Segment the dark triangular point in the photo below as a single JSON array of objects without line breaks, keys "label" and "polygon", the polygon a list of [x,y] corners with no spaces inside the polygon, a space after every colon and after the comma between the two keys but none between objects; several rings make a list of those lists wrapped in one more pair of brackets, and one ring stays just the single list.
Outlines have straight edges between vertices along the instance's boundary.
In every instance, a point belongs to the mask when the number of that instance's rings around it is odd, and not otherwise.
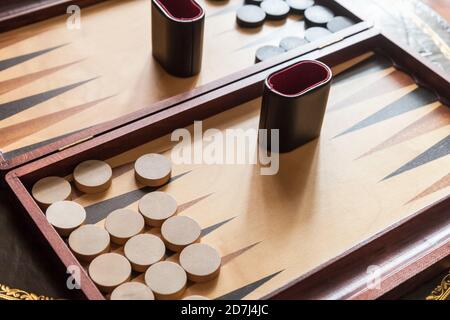
[{"label": "dark triangular point", "polygon": [[17,100],[1,104],[0,105],[0,120],[3,120],[24,111],[37,105],[41,103],[51,99],[66,92],[82,85],[96,79],[95,77],[91,79],[87,80],[44,92]]},{"label": "dark triangular point", "polygon": [[450,134],[446,137],[433,146],[418,156],[395,171],[387,176],[383,180],[391,178],[400,174],[414,169],[420,166],[450,154]]},{"label": "dark triangular point", "polygon": [[3,60],[0,61],[0,71],[2,71],[29,60],[49,52],[67,45],[67,44],[57,46],[41,50],[27,54]]},{"label": "dark triangular point", "polygon": [[437,100],[436,96],[430,91],[424,88],[420,87],[413,91],[396,101],[373,114],[341,133],[334,137],[335,138],[370,126],[383,121],[405,113],[425,106]]},{"label": "dark triangular point", "polygon": [[216,300],[241,300],[248,295],[276,276],[282,272],[284,270],[281,270],[266,277],[249,284],[245,286],[235,290],[222,296],[217,298]]},{"label": "dark triangular point", "polygon": [[214,231],[222,226],[236,218],[237,217],[233,217],[224,221],[213,225],[202,230],[201,235],[201,237],[203,237]]},{"label": "dark triangular point", "polygon": [[[85,208],[87,214],[86,223],[90,224],[94,224],[106,218],[109,213],[117,209],[126,207],[131,204],[137,201],[147,194],[147,193],[155,191],[162,187],[144,187],[100,202],[92,205]],[[191,170],[176,176],[172,177],[166,185],[174,181],[191,172]]]}]

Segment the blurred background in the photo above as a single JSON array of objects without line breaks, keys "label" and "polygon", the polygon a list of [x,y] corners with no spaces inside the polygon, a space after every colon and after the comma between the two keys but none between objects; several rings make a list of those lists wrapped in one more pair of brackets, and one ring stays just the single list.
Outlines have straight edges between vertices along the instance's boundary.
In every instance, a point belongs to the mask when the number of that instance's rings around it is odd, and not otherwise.
[{"label": "blurred background", "polygon": [[372,22],[385,33],[395,38],[400,42],[408,45],[415,50],[432,61],[446,72],[450,73],[450,0],[343,0],[368,20]]}]

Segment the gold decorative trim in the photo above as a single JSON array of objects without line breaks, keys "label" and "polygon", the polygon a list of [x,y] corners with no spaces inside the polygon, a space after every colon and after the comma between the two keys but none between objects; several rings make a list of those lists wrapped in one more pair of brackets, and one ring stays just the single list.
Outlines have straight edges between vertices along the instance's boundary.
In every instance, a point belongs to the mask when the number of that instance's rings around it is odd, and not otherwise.
[{"label": "gold decorative trim", "polygon": [[430,295],[426,297],[426,300],[447,300],[450,296],[450,271],[442,280],[440,284],[432,291]]},{"label": "gold decorative trim", "polygon": [[54,299],[48,297],[27,292],[23,290],[18,289],[14,289],[2,284],[0,284],[0,299],[7,300],[52,300]]}]

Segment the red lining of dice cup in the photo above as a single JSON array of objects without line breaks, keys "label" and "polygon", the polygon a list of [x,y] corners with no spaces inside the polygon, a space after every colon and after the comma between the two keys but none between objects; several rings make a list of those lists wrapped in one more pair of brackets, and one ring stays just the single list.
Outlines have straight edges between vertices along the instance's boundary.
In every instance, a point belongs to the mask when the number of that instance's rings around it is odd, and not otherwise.
[{"label": "red lining of dice cup", "polygon": [[203,15],[203,9],[193,0],[155,0],[165,12],[168,15],[172,18],[179,20],[195,20]]},{"label": "red lining of dice cup", "polygon": [[320,62],[311,60],[302,61],[287,68],[270,75],[267,82],[272,90],[283,95],[290,96],[298,96],[319,86],[329,81],[332,76],[331,71],[327,66]]}]

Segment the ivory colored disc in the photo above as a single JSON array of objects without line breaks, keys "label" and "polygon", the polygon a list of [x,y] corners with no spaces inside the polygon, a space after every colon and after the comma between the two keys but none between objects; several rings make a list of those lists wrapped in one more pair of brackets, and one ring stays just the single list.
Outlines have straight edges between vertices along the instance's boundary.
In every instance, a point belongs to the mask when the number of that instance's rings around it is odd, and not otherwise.
[{"label": "ivory colored disc", "polygon": [[191,218],[184,216],[176,216],[170,218],[164,222],[161,228],[161,232],[165,243],[167,248],[175,252],[179,252],[189,245],[198,241],[200,237],[201,233],[201,228],[197,222]]},{"label": "ivory colored disc", "polygon": [[176,200],[170,195],[164,192],[152,192],[144,196],[139,202],[139,210],[144,217],[147,225],[155,227],[160,227],[164,221],[174,215],[177,211],[178,206]]},{"label": "ivory colored disc", "polygon": [[154,295],[150,288],[144,284],[137,282],[127,282],[114,289],[111,295],[111,300],[154,300]]},{"label": "ivory colored disc", "polygon": [[129,209],[119,209],[114,211],[108,215],[105,221],[105,228],[109,233],[111,237],[111,241],[117,244],[122,245],[129,239],[134,236],[142,232],[144,228],[145,224],[144,219],[141,214]]},{"label": "ivory colored disc", "polygon": [[89,160],[79,164],[74,170],[73,175],[76,187],[81,191],[85,193],[95,193],[102,192],[106,190],[110,187],[112,179],[112,170],[109,164],[103,161],[95,160]]},{"label": "ivory colored disc", "polygon": [[167,183],[171,176],[171,167],[172,165],[170,160],[164,156],[159,154],[146,154],[137,159],[135,163],[135,175],[137,180],[141,183],[148,186],[154,187],[158,187],[163,185]]},{"label": "ivory colored disc", "polygon": [[115,253],[107,253],[99,256],[94,259],[89,266],[88,271],[89,271],[89,275],[93,281],[99,288],[103,292],[108,293],[114,290],[115,288],[129,280],[131,276],[131,266],[128,260],[122,255]]},{"label": "ivory colored disc", "polygon": [[44,178],[35,183],[32,189],[32,195],[36,201],[41,207],[46,208],[50,205],[56,202],[70,199],[71,193],[71,187],[70,183],[66,180],[60,177],[53,176]]},{"label": "ivory colored disc", "polygon": [[76,256],[81,260],[86,261],[90,261],[99,255],[104,253],[108,251],[110,246],[110,237],[108,232],[104,229],[98,226],[94,225],[84,225],[71,233],[68,240],[69,246]]},{"label": "ivory colored disc", "polygon": [[131,262],[133,269],[138,272],[145,272],[149,266],[154,264],[162,260],[165,254],[166,249],[164,244],[162,240],[158,237],[154,235],[148,234],[140,234],[133,237],[127,241],[124,247],[124,253],[127,259]]},{"label": "ivory colored disc", "polygon": [[145,282],[153,292],[158,300],[170,300],[180,298],[186,288],[187,280],[186,272],[177,264],[172,262],[164,261],[155,264],[148,268],[145,274]]},{"label": "ivory colored disc", "polygon": [[209,281],[217,277],[220,271],[221,262],[221,258],[216,249],[206,244],[197,243],[199,244],[193,244],[187,247],[181,252],[179,260],[181,265],[188,275],[188,279],[194,282],[204,282]]},{"label": "ivory colored disc", "polygon": [[68,236],[74,230],[79,227],[85,222],[86,216],[86,212],[84,208],[79,204],[75,202],[69,201],[58,201],[49,206],[46,211],[46,217],[49,222],[57,231],[61,236]]},{"label": "ivory colored disc", "polygon": [[193,296],[189,296],[182,299],[183,300],[211,300],[208,298],[203,296],[197,295],[191,295]]}]

